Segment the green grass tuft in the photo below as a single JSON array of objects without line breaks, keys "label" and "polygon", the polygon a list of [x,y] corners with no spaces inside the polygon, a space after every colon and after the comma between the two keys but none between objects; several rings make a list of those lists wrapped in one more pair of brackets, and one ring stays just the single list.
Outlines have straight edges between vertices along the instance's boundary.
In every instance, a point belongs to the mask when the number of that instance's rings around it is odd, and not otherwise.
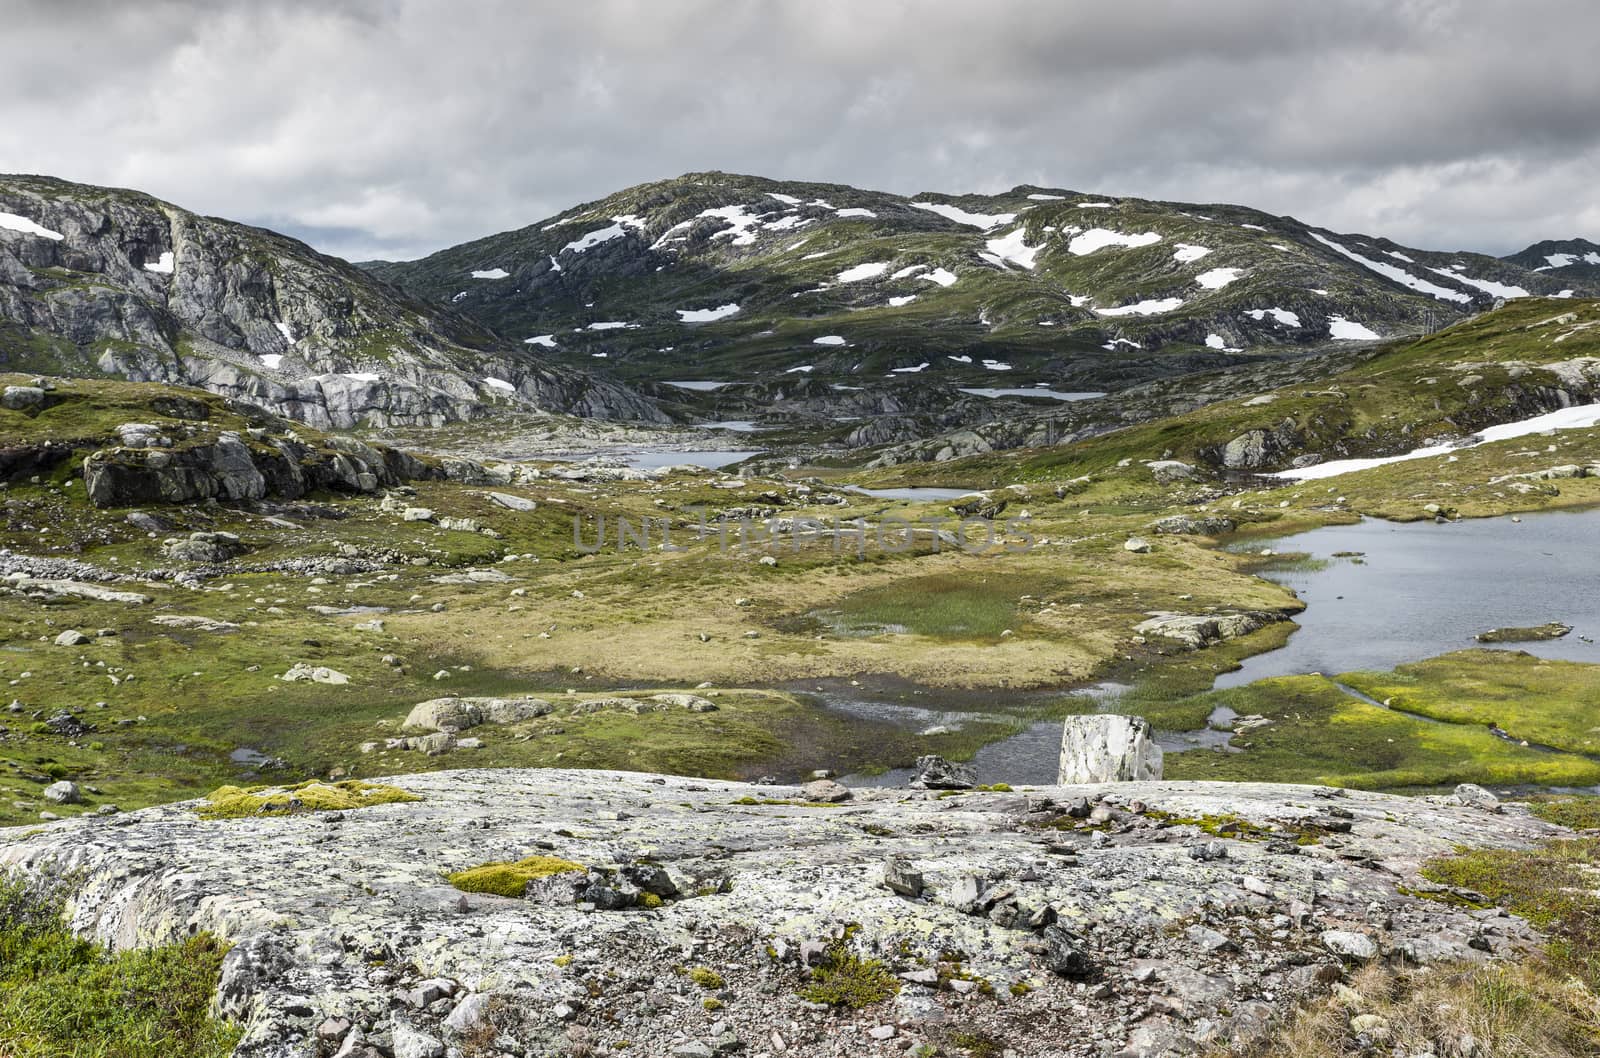
[{"label": "green grass tuft", "polygon": [[63,922],[63,894],[15,876],[0,876],[0,1053],[11,1058],[218,1058],[229,1055],[243,1034],[238,1026],[213,1020],[209,1009],[227,947],[207,933],[168,946],[115,953],[73,935]]},{"label": "green grass tuft", "polygon": [[900,983],[881,961],[861,957],[839,942],[829,947],[823,962],[813,970],[810,983],[800,990],[799,995],[807,1001],[852,1009],[860,1009],[890,998],[899,992]]}]

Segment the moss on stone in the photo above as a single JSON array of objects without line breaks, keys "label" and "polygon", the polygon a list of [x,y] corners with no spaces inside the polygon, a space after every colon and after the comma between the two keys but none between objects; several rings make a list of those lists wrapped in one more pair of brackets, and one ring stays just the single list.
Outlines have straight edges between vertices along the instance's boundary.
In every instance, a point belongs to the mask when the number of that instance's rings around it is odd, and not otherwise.
[{"label": "moss on stone", "polygon": [[724,985],[724,980],[720,974],[708,967],[698,966],[688,970],[687,975],[696,985],[708,990],[721,989]]},{"label": "moss on stone", "polygon": [[585,871],[583,865],[556,857],[537,855],[514,862],[494,862],[452,873],[446,876],[451,885],[464,892],[483,893],[511,897],[522,897],[529,882],[559,874]]},{"label": "moss on stone", "polygon": [[207,801],[195,811],[206,819],[228,819],[261,816],[283,816],[322,811],[344,811],[384,804],[421,801],[421,797],[390,785],[350,780],[336,783],[313,781],[292,786],[220,787],[208,795]]}]

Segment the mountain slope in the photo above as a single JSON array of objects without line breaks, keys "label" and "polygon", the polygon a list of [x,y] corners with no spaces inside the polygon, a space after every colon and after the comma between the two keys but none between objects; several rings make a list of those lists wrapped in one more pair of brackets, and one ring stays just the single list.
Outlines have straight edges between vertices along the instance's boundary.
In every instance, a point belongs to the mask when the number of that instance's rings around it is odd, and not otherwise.
[{"label": "mountain slope", "polygon": [[[1550,301],[1521,298],[1471,320],[1413,342],[1398,342],[1341,364],[1339,357],[1308,359],[1297,364],[1195,377],[1116,394],[1116,398],[972,427],[963,438],[936,437],[884,449],[875,456],[876,466],[924,462],[1026,446],[1039,449],[1031,454],[992,457],[1009,474],[1021,467],[1075,476],[1156,460],[1183,460],[1208,475],[1276,471],[1345,459],[1388,457],[1435,445],[1454,443],[1486,428],[1530,419],[1566,408],[1600,402],[1600,300]],[[942,469],[952,480],[983,481],[985,476],[969,470],[992,458],[981,454],[973,461],[952,463]],[[1144,404],[1143,421],[1119,429]]]},{"label": "mountain slope", "polygon": [[550,364],[528,347],[504,342],[460,315],[419,304],[353,266],[271,231],[199,216],[138,192],[85,186],[45,177],[0,175],[0,364],[14,370],[185,383],[248,400],[289,417],[321,426],[435,424],[479,415],[495,405],[529,405],[596,416],[661,419],[658,409],[619,386]]},{"label": "mountain slope", "polygon": [[1600,281],[1600,245],[1582,238],[1566,240],[1548,240],[1537,243],[1518,253],[1504,258],[1507,262],[1563,280],[1570,280],[1591,284]]},{"label": "mountain slope", "polygon": [[1341,235],[1241,207],[1107,199],[1025,186],[994,196],[895,195],[837,186],[703,172],[629,189],[542,223],[457,246],[411,263],[372,262],[363,267],[436,305],[449,304],[500,333],[581,362],[604,357],[625,377],[734,379],[789,371],[865,381],[903,373],[974,385],[1019,378],[1106,388],[1157,376],[1214,367],[1286,347],[1418,333],[1492,306],[1497,298],[1599,289],[1491,257],[1412,250],[1381,239]]}]

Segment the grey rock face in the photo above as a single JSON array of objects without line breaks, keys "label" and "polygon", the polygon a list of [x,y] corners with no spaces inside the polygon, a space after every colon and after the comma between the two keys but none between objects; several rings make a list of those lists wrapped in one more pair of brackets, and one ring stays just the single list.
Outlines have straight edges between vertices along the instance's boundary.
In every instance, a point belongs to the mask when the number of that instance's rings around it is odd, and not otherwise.
[{"label": "grey rock face", "polygon": [[[59,240],[0,229],[0,317],[15,322],[53,356],[60,375],[96,373],[129,379],[199,386],[319,427],[435,425],[479,417],[504,404],[606,418],[666,421],[653,403],[609,381],[547,363],[521,344],[501,340],[445,308],[429,311],[361,270],[276,233],[196,215],[144,195],[38,177],[0,178],[0,209],[24,215],[63,236]],[[27,394],[0,400],[33,401]],[[491,377],[511,387],[490,387]]]},{"label": "grey rock face", "polygon": [[1116,715],[1069,716],[1064,722],[1058,780],[1061,785],[1156,780],[1162,778],[1162,750],[1156,745],[1149,724],[1141,717]]},{"label": "grey rock face", "polygon": [[[1518,811],[1496,816],[1441,800],[1352,793],[1339,799],[1352,831],[1286,856],[1263,842],[1215,837],[1121,811],[1097,837],[1038,826],[1075,800],[1134,802],[1185,819],[1229,812],[1260,827],[1302,825],[1326,812],[1326,789],[1285,785],[1153,782],[941,797],[902,790],[858,789],[852,801],[827,808],[796,805],[801,789],[629,773],[532,769],[435,772],[390,779],[424,800],[334,814],[202,821],[191,804],[61,820],[0,842],[0,866],[70,878],[72,927],[115,946],[173,941],[205,928],[234,944],[224,966],[217,1007],[247,1025],[240,1058],[322,1058],[333,1049],[314,1027],[343,1018],[350,1053],[398,1053],[405,1031],[437,1041],[455,1038],[447,1021],[469,1001],[454,981],[503,998],[523,1020],[522,1041],[560,1040],[568,1019],[590,999],[577,982],[599,970],[640,1019],[605,1038],[682,1039],[682,1006],[632,1001],[678,979],[664,969],[693,937],[695,961],[725,975],[729,1010],[755,1007],[774,1025],[806,1019],[808,1035],[785,1052],[805,1058],[852,1052],[864,1027],[849,1018],[814,1018],[796,994],[806,952],[819,956],[849,926],[852,947],[910,973],[952,947],[965,954],[963,969],[1001,993],[1025,981],[1040,1024],[1093,1022],[1115,1049],[1136,1032],[1128,1011],[1172,999],[1187,1024],[1210,1018],[1224,1035],[1245,1015],[1239,997],[1272,994],[1280,1012],[1309,989],[1326,985],[1330,952],[1357,960],[1378,947],[1367,924],[1380,912],[1389,924],[1383,947],[1434,954],[1425,937],[1465,937],[1467,958],[1516,955],[1540,941],[1523,924],[1401,894],[1423,861],[1459,846],[1522,847],[1564,832]],[[458,892],[442,874],[537,851],[590,866],[523,900]],[[913,999],[932,1020],[970,1018],[973,997],[925,985]],[[885,886],[885,862],[898,858],[922,877],[915,901]],[[1059,1058],[1087,1053],[1074,1037],[1027,1038],[1028,1053]],[[1201,953],[1182,933],[1199,921],[1232,940]],[[1074,978],[1088,973],[1124,1000],[1088,1000]],[[1271,939],[1252,924],[1279,912],[1291,923]],[[1241,877],[1271,879],[1271,896],[1242,885]],[[1225,857],[1191,858],[1188,849],[1225,846]],[[568,973],[556,958],[576,953],[585,963]]]}]

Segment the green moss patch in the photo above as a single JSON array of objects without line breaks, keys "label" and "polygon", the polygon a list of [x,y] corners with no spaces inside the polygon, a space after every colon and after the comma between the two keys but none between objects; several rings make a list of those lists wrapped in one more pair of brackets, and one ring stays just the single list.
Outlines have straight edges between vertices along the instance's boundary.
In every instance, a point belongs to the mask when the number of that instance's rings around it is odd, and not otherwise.
[{"label": "green moss patch", "polygon": [[521,898],[530,882],[558,874],[585,871],[584,865],[555,857],[537,855],[514,862],[494,862],[448,874],[446,878],[453,887],[465,892],[480,893]]},{"label": "green moss patch", "polygon": [[313,812],[351,810],[382,804],[422,801],[421,797],[393,786],[350,780],[336,783],[313,781],[291,786],[265,786],[246,788],[231,786],[220,787],[209,795],[207,802],[196,810],[205,819],[228,819],[258,816],[286,816]]}]

